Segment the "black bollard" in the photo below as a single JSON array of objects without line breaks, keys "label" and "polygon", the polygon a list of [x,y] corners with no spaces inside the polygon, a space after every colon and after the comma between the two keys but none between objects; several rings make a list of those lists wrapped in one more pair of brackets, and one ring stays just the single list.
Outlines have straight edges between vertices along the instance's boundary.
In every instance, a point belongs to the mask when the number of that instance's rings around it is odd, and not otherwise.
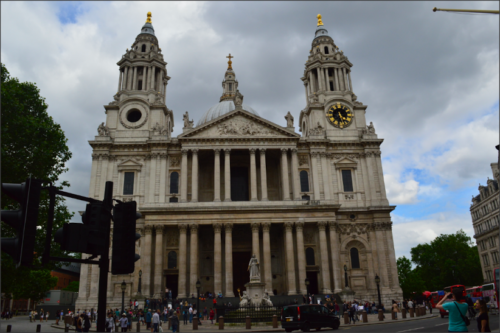
[{"label": "black bollard", "polygon": [[37,324],[36,331],[37,332],[41,332],[41,324]]},{"label": "black bollard", "polygon": [[13,325],[7,325],[7,329],[6,332],[11,332],[12,326]]}]

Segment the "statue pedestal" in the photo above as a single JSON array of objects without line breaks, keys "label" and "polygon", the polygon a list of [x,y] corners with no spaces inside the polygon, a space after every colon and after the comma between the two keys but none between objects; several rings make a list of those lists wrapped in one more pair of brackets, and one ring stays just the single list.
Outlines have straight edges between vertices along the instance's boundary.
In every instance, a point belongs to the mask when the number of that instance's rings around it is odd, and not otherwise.
[{"label": "statue pedestal", "polygon": [[337,295],[339,295],[342,301],[352,302],[354,299],[355,292],[348,287],[346,287]]},{"label": "statue pedestal", "polygon": [[272,304],[269,299],[265,301],[268,304],[263,304],[263,301],[266,295],[265,285],[267,284],[260,282],[250,282],[246,284],[245,284],[247,296],[248,296],[248,305],[260,306],[263,305],[268,306],[272,306]]}]

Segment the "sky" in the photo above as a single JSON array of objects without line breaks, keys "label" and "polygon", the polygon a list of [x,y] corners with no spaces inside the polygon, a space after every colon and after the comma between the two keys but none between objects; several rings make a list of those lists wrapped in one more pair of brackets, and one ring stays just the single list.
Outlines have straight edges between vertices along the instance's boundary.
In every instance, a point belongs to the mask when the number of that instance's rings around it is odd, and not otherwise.
[{"label": "sky", "polygon": [[[151,10],[153,24],[171,79],[167,87],[167,106],[174,111],[174,137],[182,132],[182,114],[187,110],[195,124],[210,107],[218,102],[222,91],[221,84],[227,65],[226,56],[231,52],[234,70],[246,102],[263,117],[283,127],[286,123],[283,117],[290,111],[296,121],[306,104],[302,75],[317,25],[316,15],[321,13],[325,28],[353,65],[351,76],[354,92],[367,108],[366,119],[373,122],[379,138],[385,139],[381,149],[385,183],[390,204],[397,206],[391,215],[397,257],[410,257],[411,247],[431,241],[441,234],[450,234],[462,229],[472,238],[473,230],[469,210],[472,196],[478,195],[478,185],[486,183],[487,177],[493,178],[490,165],[499,159],[495,147],[499,142],[499,15],[432,12],[432,8],[499,9],[499,2],[325,2],[9,2],[1,1],[1,60],[12,75],[22,81],[35,82],[49,106],[48,112],[65,132],[73,156],[67,165],[70,170],[59,178],[71,184],[69,192],[87,196],[89,189],[92,151],[87,141],[94,139],[99,124],[105,120],[104,105],[112,101],[117,90],[119,74],[117,63],[134,41],[145,21],[147,12]],[[67,200],[68,207],[74,212],[84,210],[84,202]]]}]

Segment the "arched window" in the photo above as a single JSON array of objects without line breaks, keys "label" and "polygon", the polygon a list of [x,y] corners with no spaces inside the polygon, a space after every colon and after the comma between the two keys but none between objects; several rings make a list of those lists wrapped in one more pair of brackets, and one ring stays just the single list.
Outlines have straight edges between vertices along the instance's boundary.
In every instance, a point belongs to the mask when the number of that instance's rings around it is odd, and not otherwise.
[{"label": "arched window", "polygon": [[329,51],[327,46],[325,46],[324,49],[325,54],[329,54]]},{"label": "arched window", "polygon": [[178,172],[172,172],[170,178],[170,193],[178,193],[179,177],[179,176]]},{"label": "arched window", "polygon": [[177,253],[174,251],[170,251],[168,254],[168,269],[176,269],[177,267]]},{"label": "arched window", "polygon": [[307,171],[303,170],[301,171],[300,172],[300,176],[301,192],[309,192],[309,184],[308,175]]},{"label": "arched window", "polygon": [[311,265],[315,265],[315,261],[314,250],[310,247],[306,249],[306,265],[311,266]]},{"label": "arched window", "polygon": [[146,46],[144,43],[141,48],[142,53],[143,52],[146,52]]},{"label": "arched window", "polygon": [[359,253],[357,248],[351,248],[350,252],[351,258],[351,268],[356,269],[356,268],[360,268],[359,257]]}]

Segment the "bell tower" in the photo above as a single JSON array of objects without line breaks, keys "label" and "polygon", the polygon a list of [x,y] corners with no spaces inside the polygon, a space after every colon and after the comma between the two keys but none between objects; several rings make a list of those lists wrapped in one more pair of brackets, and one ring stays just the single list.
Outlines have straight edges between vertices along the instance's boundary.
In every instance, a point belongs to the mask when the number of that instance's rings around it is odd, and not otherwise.
[{"label": "bell tower", "polygon": [[106,126],[108,127],[111,139],[117,142],[144,141],[154,137],[158,139],[169,139],[174,126],[173,113],[166,107],[166,88],[170,78],[167,74],[166,64],[152,24],[152,13],[148,12],[146,21],[132,45],[117,63],[119,67],[118,86],[117,91],[112,102],[105,106],[107,117]]},{"label": "bell tower", "polygon": [[336,140],[341,138],[350,139],[358,138],[361,131],[367,127],[363,112],[367,107],[361,105],[353,91],[351,76],[351,69],[353,65],[335,43],[325,27],[320,14],[317,14],[317,25],[302,79],[305,89],[307,107],[301,111],[299,122],[300,130],[304,137],[327,138]]},{"label": "bell tower", "polygon": [[232,68],[232,63],[231,59],[234,58],[230,53],[226,58],[230,59],[229,60],[228,63],[228,67],[225,73],[224,79],[222,83],[223,91],[223,93],[220,99],[220,101],[229,100],[233,100],[235,97],[238,85],[238,81],[236,80],[235,73]]}]

